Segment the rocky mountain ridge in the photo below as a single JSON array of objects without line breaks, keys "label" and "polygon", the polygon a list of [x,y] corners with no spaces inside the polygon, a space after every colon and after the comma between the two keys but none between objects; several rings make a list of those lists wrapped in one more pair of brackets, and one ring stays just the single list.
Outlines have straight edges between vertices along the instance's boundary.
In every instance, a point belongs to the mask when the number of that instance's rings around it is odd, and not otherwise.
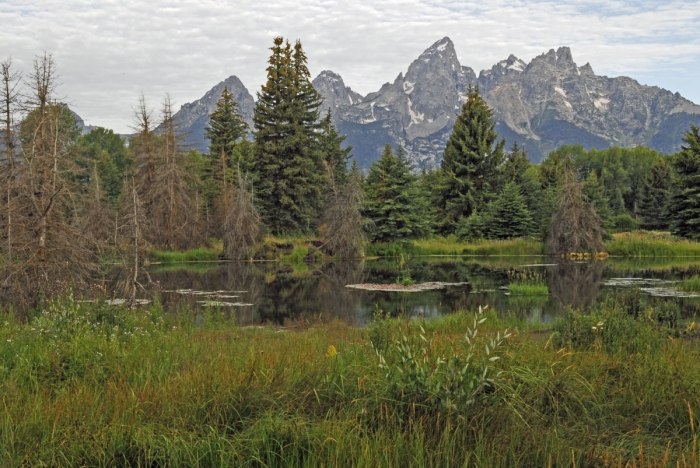
[{"label": "rocky mountain ridge", "polygon": [[[324,110],[330,108],[339,131],[347,136],[346,142],[353,146],[353,153],[359,164],[366,167],[377,158],[386,143],[403,146],[416,167],[438,165],[456,117],[465,101],[468,87],[478,85],[485,100],[493,109],[498,133],[510,143],[516,141],[527,149],[531,160],[538,162],[550,151],[564,144],[580,144],[601,149],[614,145],[627,147],[645,145],[666,153],[678,150],[683,132],[693,123],[700,124],[700,107],[677,94],[654,86],[642,85],[628,77],[611,78],[595,75],[590,64],[578,67],[568,47],[553,49],[527,63],[513,55],[476,75],[473,69],[460,64],[452,41],[447,36],[431,46],[410,64],[405,76],[400,72],[396,79],[364,97],[347,86],[340,75],[328,70],[322,71],[312,82],[324,99]],[[238,100],[241,112],[252,128],[253,98],[237,77],[233,76],[215,86],[201,99],[183,106],[174,116],[185,131],[189,145],[202,151],[208,151],[203,129],[225,85]]]}]

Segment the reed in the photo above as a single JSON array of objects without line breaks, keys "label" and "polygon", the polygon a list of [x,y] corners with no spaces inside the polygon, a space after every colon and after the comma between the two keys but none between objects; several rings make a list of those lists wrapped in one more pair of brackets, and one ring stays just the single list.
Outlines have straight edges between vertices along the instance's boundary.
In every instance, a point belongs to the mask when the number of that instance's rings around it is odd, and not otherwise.
[{"label": "reed", "polygon": [[460,255],[483,256],[531,256],[542,255],[544,252],[544,247],[542,243],[527,239],[491,240],[484,240],[471,243],[464,243],[448,238],[435,237],[428,239],[413,241],[414,255]]},{"label": "reed", "polygon": [[[476,325],[473,313],[458,313],[430,321],[379,318],[364,330],[339,322],[300,323],[288,329],[238,327],[223,311],[208,311],[200,327],[195,327],[191,312],[166,313],[157,305],[142,311],[113,309],[102,303],[81,305],[70,298],[48,303],[24,322],[7,315],[0,317],[0,466],[9,466],[459,466],[504,467],[535,466],[696,466],[700,460],[698,434],[700,407],[700,356],[691,321],[671,327],[630,314],[619,303],[607,304],[591,318],[573,312],[551,329],[527,323],[508,314],[485,313],[486,322]],[[494,368],[493,381],[463,406],[450,406],[444,387],[421,387],[426,375],[407,372],[405,377],[381,370],[378,352],[393,370],[406,355],[394,342],[407,343],[414,359],[442,357],[452,363],[466,358],[465,333],[476,326],[485,344],[506,328],[516,332],[491,354],[480,345],[472,348],[477,374],[483,362]],[[434,382],[451,382],[451,370],[439,364],[437,373],[424,366]],[[603,320],[606,338],[599,341],[588,320]],[[639,343],[632,348],[624,344],[632,337]]]},{"label": "reed", "polygon": [[150,251],[150,257],[155,261],[165,263],[179,263],[205,261],[217,261],[220,257],[222,253],[222,249],[210,248],[203,248],[199,248],[181,252],[179,251]]},{"label": "reed", "polygon": [[633,233],[622,233],[613,235],[613,239],[606,244],[606,248],[609,254],[613,256],[632,257],[700,257],[700,243],[672,238],[668,233],[640,232]]}]

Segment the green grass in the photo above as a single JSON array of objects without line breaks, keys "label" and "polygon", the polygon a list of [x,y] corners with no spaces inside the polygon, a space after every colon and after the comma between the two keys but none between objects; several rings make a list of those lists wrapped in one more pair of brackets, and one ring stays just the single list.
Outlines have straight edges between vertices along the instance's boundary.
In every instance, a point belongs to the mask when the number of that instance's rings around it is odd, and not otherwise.
[{"label": "green grass", "polygon": [[508,286],[508,290],[511,294],[524,295],[549,295],[549,290],[547,284],[543,282],[539,281],[535,282],[525,280],[527,281],[519,281],[511,282]]},{"label": "green grass", "polygon": [[182,252],[174,251],[151,251],[150,256],[154,261],[166,263],[178,263],[202,261],[217,261],[222,252],[222,249],[212,248],[205,248],[203,247]]},{"label": "green grass", "polygon": [[692,292],[700,292],[700,276],[696,275],[686,279],[681,282],[680,287],[683,291]]},{"label": "green grass", "polygon": [[464,255],[487,256],[485,255],[502,256],[521,256],[542,255],[544,251],[543,243],[525,239],[495,240],[486,240],[473,243],[463,243],[452,239],[435,237],[423,240],[417,240],[413,242],[414,252],[417,255]]},{"label": "green grass", "polygon": [[[116,310],[101,304],[83,305],[68,300],[52,302],[26,321],[0,316],[0,466],[359,466],[475,466],[479,467],[582,466],[694,466],[699,463],[700,353],[691,324],[664,321],[668,310],[633,318],[628,300],[606,305],[590,314],[570,313],[549,329],[508,316],[499,319],[494,312],[478,329],[485,343],[507,327],[518,332],[494,352],[500,359],[492,362],[481,345],[474,349],[476,364],[485,363],[501,373],[473,402],[451,398],[444,388],[456,388],[448,368],[433,365],[438,357],[454,362],[467,359],[464,335],[473,324],[472,313],[459,313],[430,321],[380,320],[364,330],[338,322],[306,324],[280,331],[270,328],[240,328],[222,311],[208,311],[202,327],[194,327],[191,313],[166,314],[156,305],[145,311]],[[402,376],[392,371],[402,364],[398,338],[414,351]],[[469,382],[481,375],[481,364],[465,370]],[[389,371],[380,370],[376,349],[381,351]]]},{"label": "green grass", "polygon": [[606,248],[609,254],[613,256],[634,257],[695,257],[700,258],[700,243],[672,238],[668,233],[638,232],[632,233],[623,233],[614,235],[613,240],[606,243]]}]

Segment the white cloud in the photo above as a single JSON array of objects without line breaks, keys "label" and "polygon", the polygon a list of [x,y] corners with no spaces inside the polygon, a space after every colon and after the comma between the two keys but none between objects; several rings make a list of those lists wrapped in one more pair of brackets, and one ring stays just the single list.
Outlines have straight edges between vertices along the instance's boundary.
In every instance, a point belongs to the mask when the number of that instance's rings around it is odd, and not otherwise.
[{"label": "white cloud", "polygon": [[383,0],[368,2],[353,0],[273,0],[239,1],[205,0],[165,1],[6,0],[0,3],[0,58],[11,55],[18,67],[29,70],[33,56],[45,50],[54,54],[60,72],[60,91],[87,122],[127,131],[131,118],[131,107],[142,90],[155,106],[167,91],[180,104],[200,98],[209,88],[231,74],[238,75],[253,95],[264,80],[269,47],[275,35],[302,39],[313,76],[325,68],[341,74],[347,84],[363,94],[377,90],[383,82],[390,81],[432,43],[446,35],[454,41],[461,63],[478,70],[489,67],[512,53],[527,61],[551,48],[569,45],[578,64],[590,62],[596,72],[613,76],[623,74],[676,91],[699,103],[700,92],[691,77],[700,76],[700,2],[673,0],[668,2],[579,0],[555,1],[519,0],[468,1],[452,0]]}]

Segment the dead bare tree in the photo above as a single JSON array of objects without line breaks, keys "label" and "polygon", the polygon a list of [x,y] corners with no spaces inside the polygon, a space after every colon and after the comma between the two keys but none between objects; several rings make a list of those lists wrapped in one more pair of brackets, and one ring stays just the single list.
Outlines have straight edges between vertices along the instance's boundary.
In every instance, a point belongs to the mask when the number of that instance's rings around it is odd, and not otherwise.
[{"label": "dead bare tree", "polygon": [[105,245],[109,243],[115,229],[115,222],[111,207],[104,203],[97,168],[97,162],[93,161],[92,188],[83,201],[83,210],[84,214],[81,218],[81,224],[83,232],[88,235],[95,247],[99,250]]},{"label": "dead bare tree", "polygon": [[223,195],[229,200],[224,206],[228,208],[224,220],[224,254],[227,259],[241,259],[250,258],[254,252],[254,247],[260,239],[262,232],[261,218],[254,204],[252,192],[249,191],[245,180],[239,168],[236,172],[236,183],[234,188],[230,189]]},{"label": "dead bare tree", "polygon": [[139,175],[137,190],[149,222],[148,229],[144,228],[143,235],[153,245],[163,248],[186,248],[198,243],[199,232],[195,197],[188,184],[188,174],[184,168],[183,154],[180,150],[179,138],[173,117],[171,101],[168,96],[164,101],[162,112],[161,135],[155,136],[151,130],[151,118],[144,99],[141,97],[137,111],[137,127],[139,131],[138,147],[136,153]]},{"label": "dead bare tree", "polygon": [[122,289],[129,302],[130,307],[134,308],[137,304],[136,296],[139,289],[145,291],[145,287],[139,279],[139,274],[143,273],[150,284],[150,278],[144,269],[143,253],[148,245],[143,235],[143,228],[149,224],[138,194],[137,185],[133,177],[130,184],[125,184],[125,196],[122,208],[123,212],[122,219],[124,224],[117,228],[124,233],[129,241],[124,250],[120,250],[124,267],[127,274]]},{"label": "dead bare tree", "polygon": [[332,168],[326,164],[328,174],[330,194],[322,219],[321,235],[323,243],[321,247],[326,253],[343,258],[356,258],[364,256],[364,245],[366,241],[360,207],[363,201],[363,193],[359,173],[353,171],[348,182],[339,186],[335,180]]},{"label": "dead bare tree", "polygon": [[603,236],[604,232],[600,219],[592,205],[588,203],[583,194],[581,184],[576,178],[572,171],[566,171],[564,179],[564,185],[558,207],[551,218],[550,230],[547,240],[547,250],[549,254],[594,253],[604,251]]},{"label": "dead bare tree", "polygon": [[58,280],[70,283],[82,282],[97,268],[96,253],[81,231],[75,201],[76,191],[73,177],[79,170],[72,158],[73,143],[78,134],[74,119],[67,108],[56,103],[53,97],[55,86],[55,65],[52,56],[45,54],[35,60],[33,70],[27,83],[29,98],[23,104],[29,111],[20,126],[18,159],[14,164],[14,188],[15,194],[10,236],[3,235],[17,262],[3,265],[4,273],[4,286],[12,289],[14,293],[26,293],[33,296]]},{"label": "dead bare tree", "polygon": [[6,233],[7,241],[0,248],[5,250],[8,261],[12,262],[12,220],[13,212],[16,208],[15,199],[15,158],[16,150],[15,146],[14,117],[19,107],[20,101],[20,90],[21,74],[12,69],[12,60],[9,58],[0,63],[0,104],[2,108],[0,116],[0,123],[2,134],[2,139],[1,143],[5,157],[1,164],[2,172],[0,182],[3,186],[2,192],[5,196],[2,205],[2,231]]}]

